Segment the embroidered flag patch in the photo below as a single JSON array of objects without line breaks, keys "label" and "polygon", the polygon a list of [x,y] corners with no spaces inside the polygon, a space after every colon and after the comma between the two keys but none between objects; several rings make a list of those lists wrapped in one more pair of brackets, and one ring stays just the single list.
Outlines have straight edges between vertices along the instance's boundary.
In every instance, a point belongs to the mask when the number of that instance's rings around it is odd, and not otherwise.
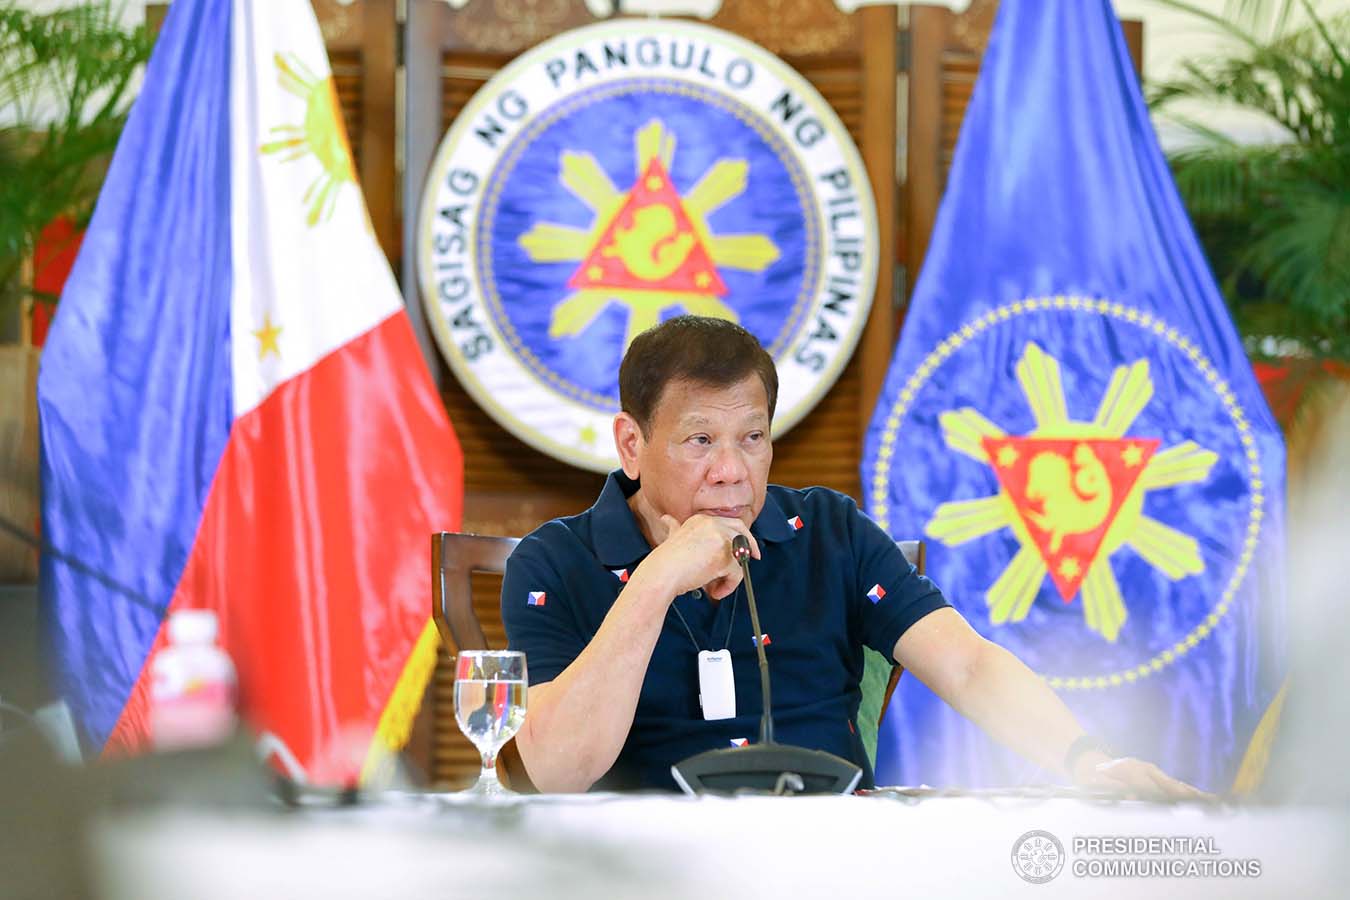
[{"label": "embroidered flag patch", "polygon": [[629,579],[629,572],[627,568],[623,568],[621,569],[612,569],[610,570],[618,579],[622,583],[627,583]]},{"label": "embroidered flag patch", "polygon": [[879,602],[886,594],[885,590],[878,584],[876,584],[868,591],[867,596],[872,603],[875,604]]},{"label": "embroidered flag patch", "polygon": [[546,602],[546,592],[542,591],[531,591],[528,595],[527,604],[533,606],[544,606]]},{"label": "embroidered flag patch", "polygon": [[752,635],[752,642],[757,644],[762,640],[762,645],[766,647],[773,643],[769,634],[765,633],[756,638]]},{"label": "embroidered flag patch", "polygon": [[738,738],[730,739],[730,745],[734,747],[742,747],[748,745],[748,738]]},{"label": "embroidered flag patch", "polygon": [[800,530],[803,526],[803,522],[800,516],[794,516],[788,519],[788,523],[792,526],[794,530]]}]

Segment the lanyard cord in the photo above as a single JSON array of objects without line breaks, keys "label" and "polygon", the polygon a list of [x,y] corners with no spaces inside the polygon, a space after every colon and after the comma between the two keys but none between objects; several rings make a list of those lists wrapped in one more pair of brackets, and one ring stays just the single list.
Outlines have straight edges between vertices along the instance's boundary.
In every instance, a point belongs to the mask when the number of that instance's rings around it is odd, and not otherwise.
[{"label": "lanyard cord", "polygon": [[[673,600],[670,607],[675,613],[695,647],[696,652],[702,652],[702,648],[694,636],[692,630]],[[733,595],[733,602],[727,632],[723,642],[723,649],[728,648],[739,596],[740,585]]]}]

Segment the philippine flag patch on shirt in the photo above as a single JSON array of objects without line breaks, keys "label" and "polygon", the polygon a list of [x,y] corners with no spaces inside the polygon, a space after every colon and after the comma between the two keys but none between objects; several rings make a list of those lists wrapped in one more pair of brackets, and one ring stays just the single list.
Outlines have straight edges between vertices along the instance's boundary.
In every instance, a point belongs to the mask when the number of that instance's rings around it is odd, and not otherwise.
[{"label": "philippine flag patch on shirt", "polygon": [[527,604],[533,606],[544,606],[546,602],[546,592],[542,591],[532,591],[528,593],[528,597]]},{"label": "philippine flag patch on shirt", "polygon": [[886,594],[885,590],[879,584],[876,584],[868,591],[867,596],[870,601],[874,604],[878,603]]}]

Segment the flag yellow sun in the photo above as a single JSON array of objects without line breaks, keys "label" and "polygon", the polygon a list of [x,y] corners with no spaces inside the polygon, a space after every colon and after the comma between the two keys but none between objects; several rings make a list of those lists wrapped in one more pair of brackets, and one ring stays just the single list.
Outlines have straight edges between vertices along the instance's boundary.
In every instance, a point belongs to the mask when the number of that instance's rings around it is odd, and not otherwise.
[{"label": "flag yellow sun", "polygon": [[265,154],[283,153],[282,161],[287,162],[310,156],[319,162],[321,171],[304,193],[304,201],[308,204],[307,223],[312,226],[331,217],[340,188],[345,184],[355,184],[356,177],[346,131],[341,118],[335,83],[331,76],[322,78],[315,74],[294,54],[274,56],[281,87],[306,102],[303,123],[277,126],[270,130],[278,139],[261,145],[260,151]]}]

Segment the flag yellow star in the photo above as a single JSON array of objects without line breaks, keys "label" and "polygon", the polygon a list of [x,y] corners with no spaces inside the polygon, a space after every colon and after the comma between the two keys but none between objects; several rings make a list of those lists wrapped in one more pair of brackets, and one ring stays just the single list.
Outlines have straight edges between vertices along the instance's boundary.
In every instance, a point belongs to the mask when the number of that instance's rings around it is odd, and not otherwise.
[{"label": "flag yellow star", "polygon": [[1132,467],[1138,466],[1142,460],[1142,452],[1138,446],[1132,444],[1125,449],[1121,455],[1122,460],[1127,466]]},{"label": "flag yellow star", "polygon": [[1059,572],[1063,577],[1073,579],[1081,572],[1081,568],[1077,559],[1073,557],[1066,557],[1061,563],[1059,567]]},{"label": "flag yellow star", "polygon": [[1011,445],[1006,445],[999,450],[997,457],[997,462],[999,466],[1006,468],[1016,464],[1019,454]]},{"label": "flag yellow star", "polygon": [[260,329],[255,330],[251,333],[259,340],[259,360],[264,359],[269,352],[280,357],[279,342],[279,336],[282,330],[281,326],[276,325],[271,321],[270,311],[265,311],[263,324]]}]

